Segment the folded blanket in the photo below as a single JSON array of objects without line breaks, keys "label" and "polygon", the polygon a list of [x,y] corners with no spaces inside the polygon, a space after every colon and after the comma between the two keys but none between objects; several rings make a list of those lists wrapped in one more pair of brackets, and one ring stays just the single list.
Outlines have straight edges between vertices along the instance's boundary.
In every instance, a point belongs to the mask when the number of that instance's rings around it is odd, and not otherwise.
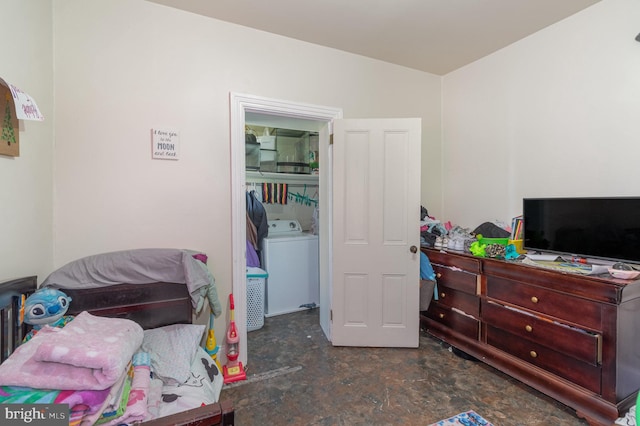
[{"label": "folded blanket", "polygon": [[0,367],[0,385],[11,386],[22,386],[46,389],[85,390],[98,390],[110,387],[123,376],[134,353],[143,342],[143,329],[135,322],[125,319],[98,317],[82,311],[74,320],[62,328],[43,327],[34,338],[18,347]]},{"label": "folded blanket", "polygon": [[99,413],[109,393],[109,389],[103,390],[47,390],[22,387],[2,386],[0,389],[0,403],[7,404],[65,404],[69,406],[69,426],[79,425],[86,416],[91,416]]},{"label": "folded blanket", "polygon": [[107,406],[103,410],[101,415],[96,422],[95,425],[99,425],[112,422],[114,420],[119,418],[124,414],[131,389],[131,385],[133,380],[133,365],[130,365],[125,379],[118,390],[114,392],[112,397]]},{"label": "folded blanket", "polygon": [[102,412],[107,409],[111,401],[118,392],[119,394],[123,384],[127,377],[127,372],[124,372],[121,376],[108,390],[108,394],[102,406],[97,411],[92,414],[86,415],[81,419],[80,423],[76,425],[71,424],[68,426],[94,426],[100,417]]},{"label": "folded blanket", "polygon": [[150,414],[147,405],[151,378],[150,375],[150,365],[148,359],[146,364],[136,364],[134,356],[134,373],[125,412],[121,417],[114,419],[102,426],[113,426],[123,424],[130,424],[142,421],[150,418]]}]

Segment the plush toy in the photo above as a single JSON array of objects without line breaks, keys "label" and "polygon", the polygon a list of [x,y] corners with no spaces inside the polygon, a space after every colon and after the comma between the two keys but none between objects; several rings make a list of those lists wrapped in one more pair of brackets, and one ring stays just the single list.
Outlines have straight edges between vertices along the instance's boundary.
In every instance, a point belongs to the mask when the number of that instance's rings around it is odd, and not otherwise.
[{"label": "plush toy", "polygon": [[520,255],[517,251],[517,247],[513,244],[508,244],[506,248],[505,257],[506,260],[510,260],[517,259]]},{"label": "plush toy", "polygon": [[69,308],[69,304],[72,299],[63,292],[59,290],[50,288],[41,288],[28,297],[23,305],[24,313],[23,322],[32,325],[33,329],[26,335],[23,341],[25,342],[31,339],[43,326],[48,325],[52,327],[62,327],[72,320],[74,316],[69,316],[65,315]]},{"label": "plush toy", "polygon": [[485,251],[486,245],[481,244],[479,241],[474,241],[474,242],[470,244],[470,251],[474,256],[481,257],[485,257]]}]

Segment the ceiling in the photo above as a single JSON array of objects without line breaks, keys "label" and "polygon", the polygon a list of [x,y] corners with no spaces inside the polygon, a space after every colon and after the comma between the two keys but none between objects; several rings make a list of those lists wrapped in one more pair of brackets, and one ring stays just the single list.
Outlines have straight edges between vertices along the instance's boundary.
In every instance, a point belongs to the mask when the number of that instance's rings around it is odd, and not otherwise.
[{"label": "ceiling", "polygon": [[225,21],[369,57],[438,75],[443,75],[498,50],[596,3],[601,0],[321,0],[317,1],[303,0],[147,0],[149,1]]}]

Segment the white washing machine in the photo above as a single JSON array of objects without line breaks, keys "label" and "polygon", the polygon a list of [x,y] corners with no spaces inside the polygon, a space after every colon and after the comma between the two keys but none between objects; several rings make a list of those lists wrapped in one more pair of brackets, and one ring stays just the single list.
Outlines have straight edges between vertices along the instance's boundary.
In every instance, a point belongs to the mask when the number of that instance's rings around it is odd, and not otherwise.
[{"label": "white washing machine", "polygon": [[267,271],[265,316],[269,317],[293,312],[305,309],[302,305],[314,304],[319,306],[319,247],[318,236],[303,232],[299,222],[295,220],[274,220],[268,222],[269,231],[268,236],[263,239],[262,256],[262,267]]}]

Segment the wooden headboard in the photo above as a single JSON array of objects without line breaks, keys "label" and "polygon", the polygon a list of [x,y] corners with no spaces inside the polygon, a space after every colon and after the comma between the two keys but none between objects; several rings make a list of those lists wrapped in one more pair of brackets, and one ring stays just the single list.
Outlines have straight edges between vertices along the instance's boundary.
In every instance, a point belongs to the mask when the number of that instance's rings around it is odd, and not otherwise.
[{"label": "wooden headboard", "polygon": [[[146,329],[179,323],[192,323],[192,302],[185,284],[155,282],[146,284],[123,284],[80,290],[60,289],[72,298],[67,315],[77,315],[84,310],[98,316],[125,318],[136,322]],[[27,324],[19,325],[20,295],[27,297],[37,290],[37,276],[31,276],[7,281],[0,283],[0,301],[4,306],[0,306],[0,329],[2,336],[0,340],[0,362],[5,360],[22,341],[29,329]]]},{"label": "wooden headboard", "polygon": [[158,327],[171,324],[192,322],[192,303],[186,285],[173,283],[161,283],[157,282],[145,284],[122,284],[81,290],[59,289],[72,298],[68,314],[76,315],[83,311],[87,311],[93,315],[111,317],[125,318],[135,321],[145,329]]}]

